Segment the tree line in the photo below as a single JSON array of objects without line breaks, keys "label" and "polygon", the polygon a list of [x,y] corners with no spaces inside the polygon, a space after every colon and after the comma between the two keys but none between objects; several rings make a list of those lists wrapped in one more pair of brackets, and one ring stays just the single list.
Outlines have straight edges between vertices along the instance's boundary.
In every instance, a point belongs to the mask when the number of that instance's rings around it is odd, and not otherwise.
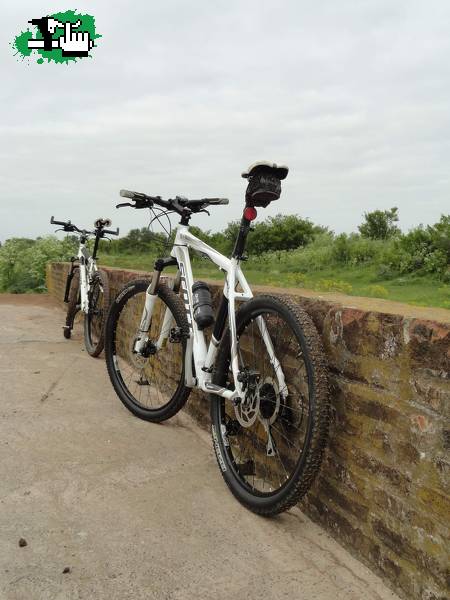
[{"label": "tree line", "polygon": [[[269,263],[283,263],[290,272],[304,272],[323,269],[332,264],[355,267],[369,264],[376,265],[380,273],[386,276],[413,273],[430,275],[446,283],[450,283],[450,215],[442,215],[439,221],[432,225],[415,227],[405,234],[398,227],[399,217],[397,207],[387,210],[378,210],[365,213],[357,233],[335,235],[328,227],[317,225],[297,215],[277,215],[255,223],[249,236],[247,250],[253,268],[266,268]],[[62,241],[53,236],[40,237],[34,240],[25,238],[12,238],[0,245],[0,291],[20,292],[45,289],[45,268],[48,261],[66,260],[75,253],[78,245],[78,236],[68,235]],[[102,242],[100,254],[125,255],[147,254],[154,257],[167,250],[175,235],[172,231],[169,240],[162,233],[155,233],[147,228],[131,229],[127,235],[109,242]],[[231,253],[240,221],[231,221],[222,231],[213,232],[193,226],[191,232],[227,256]]]}]

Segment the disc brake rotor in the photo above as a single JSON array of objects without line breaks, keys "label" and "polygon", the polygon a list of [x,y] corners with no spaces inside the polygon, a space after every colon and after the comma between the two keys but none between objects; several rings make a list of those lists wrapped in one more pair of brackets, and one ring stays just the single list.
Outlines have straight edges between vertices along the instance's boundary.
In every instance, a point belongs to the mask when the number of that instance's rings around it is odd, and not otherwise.
[{"label": "disc brake rotor", "polygon": [[242,426],[247,428],[254,424],[258,416],[259,410],[259,396],[256,388],[252,393],[247,395],[244,401],[234,406],[235,414],[238,421]]}]

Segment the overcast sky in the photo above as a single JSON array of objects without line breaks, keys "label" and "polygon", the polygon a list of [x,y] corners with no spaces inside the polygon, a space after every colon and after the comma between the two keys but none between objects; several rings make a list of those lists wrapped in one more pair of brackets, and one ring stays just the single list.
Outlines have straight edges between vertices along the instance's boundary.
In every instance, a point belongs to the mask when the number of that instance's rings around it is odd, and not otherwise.
[{"label": "overcast sky", "polygon": [[229,196],[231,206],[214,208],[211,215],[195,218],[193,223],[216,231],[242,212],[245,183],[239,173],[258,158],[287,163],[291,170],[284,184],[282,198],[259,214],[296,213],[339,231],[354,231],[364,211],[398,206],[403,229],[436,221],[442,213],[450,213],[450,2],[446,0],[341,0],[260,2],[249,0],[133,1],[93,1],[76,3],[77,10],[95,15],[97,31],[103,35],[90,58],[67,65],[19,62],[8,43],[27,26],[27,20],[74,6],[21,0],[4,3],[2,9],[0,67],[0,241],[12,236],[33,236],[51,233],[50,215],[86,226],[99,216],[110,216],[123,233],[148,222],[146,211],[115,210],[119,189],[124,187],[162,196]]}]

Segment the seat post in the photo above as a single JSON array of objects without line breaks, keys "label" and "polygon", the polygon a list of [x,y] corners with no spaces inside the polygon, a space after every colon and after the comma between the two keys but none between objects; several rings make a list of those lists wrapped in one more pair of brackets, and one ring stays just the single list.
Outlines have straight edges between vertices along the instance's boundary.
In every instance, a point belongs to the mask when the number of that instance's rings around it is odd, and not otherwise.
[{"label": "seat post", "polygon": [[232,258],[235,258],[239,260],[242,259],[246,244],[248,234],[250,230],[251,222],[250,220],[246,219],[244,215],[243,215],[241,220],[240,227],[232,254]]}]

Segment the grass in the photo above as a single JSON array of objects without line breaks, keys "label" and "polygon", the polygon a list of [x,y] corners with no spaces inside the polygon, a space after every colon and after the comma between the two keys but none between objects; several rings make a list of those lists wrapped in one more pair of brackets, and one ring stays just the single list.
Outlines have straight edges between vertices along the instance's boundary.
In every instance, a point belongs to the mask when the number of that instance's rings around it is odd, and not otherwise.
[{"label": "grass", "polygon": [[[395,278],[382,278],[377,275],[377,267],[368,265],[356,267],[323,268],[306,273],[286,272],[281,269],[262,267],[250,261],[242,267],[248,280],[252,284],[269,285],[281,287],[300,287],[323,291],[338,292],[350,295],[381,298],[419,306],[430,306],[450,309],[450,286],[429,276],[408,275]],[[154,259],[148,255],[123,255],[102,255],[100,263],[108,266],[148,271],[152,271]],[[195,279],[205,278],[223,280],[223,275],[217,270],[215,266],[205,260],[196,259],[193,265]]]}]

